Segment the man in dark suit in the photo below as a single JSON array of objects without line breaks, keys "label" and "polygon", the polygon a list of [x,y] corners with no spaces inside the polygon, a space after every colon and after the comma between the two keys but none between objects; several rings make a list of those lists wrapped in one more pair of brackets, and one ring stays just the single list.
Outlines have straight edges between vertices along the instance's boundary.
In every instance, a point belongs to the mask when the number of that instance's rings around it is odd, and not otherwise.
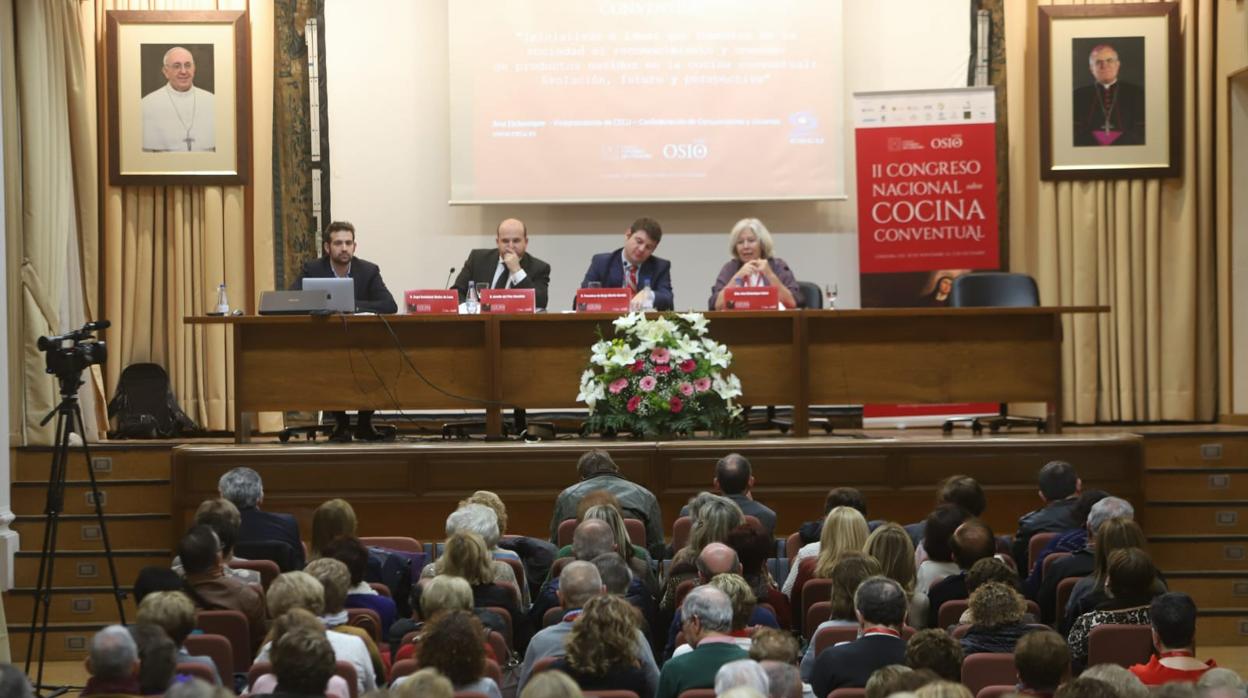
[{"label": "man in dark suit", "polygon": [[968,599],[969,595],[966,578],[969,570],[978,560],[994,556],[996,547],[994,535],[990,527],[980,519],[969,519],[958,526],[951,537],[949,545],[960,571],[932,585],[928,592],[930,602],[927,623],[928,628],[938,628],[939,606],[948,601]]},{"label": "man in dark suit", "polygon": [[522,221],[512,218],[501,222],[496,231],[496,249],[473,249],[461,268],[453,286],[458,292],[460,302],[465,301],[470,283],[488,283],[491,289],[518,288],[535,290],[535,308],[546,309],[551,269],[549,264],[527,253],[527,229]]},{"label": "man in dark suit", "polygon": [[240,512],[241,522],[235,545],[251,542],[265,542],[278,541],[290,547],[293,553],[293,570],[301,570],[304,566],[304,555],[298,523],[292,515],[262,511],[258,508],[263,500],[263,485],[258,472],[246,467],[235,467],[220,477],[218,485],[219,495],[234,504]]},{"label": "man in dark suit", "polygon": [[1079,525],[1075,511],[1082,484],[1073,466],[1065,461],[1051,461],[1042,468],[1038,477],[1039,495],[1045,506],[1021,517],[1011,550],[1011,554],[1020,571],[1029,569],[1029,544],[1031,537],[1037,533],[1066,531]]},{"label": "man in dark suit", "polygon": [[906,663],[906,641],[900,638],[909,603],[909,596],[896,581],[880,576],[873,576],[861,583],[854,595],[855,610],[860,628],[859,639],[827,648],[818,655],[812,677],[814,696],[825,696],[837,688],[848,687],[862,688],[875,670],[888,665]]},{"label": "man in dark suit", "polygon": [[[396,302],[382,279],[378,265],[356,257],[355,227],[347,221],[336,221],[329,224],[322,236],[323,255],[304,264],[293,288],[301,290],[304,278],[353,278],[356,311],[384,314],[392,314],[398,312]],[[379,440],[384,437],[371,424],[373,410],[359,410],[354,437],[363,440]],[[350,429],[349,417],[346,412],[331,412],[337,425],[331,438],[336,441],[350,441],[352,436]]]},{"label": "man in dark suit", "polygon": [[634,221],[627,231],[624,247],[605,253],[595,255],[580,286],[584,288],[595,282],[606,288],[629,288],[634,295],[631,303],[632,309],[641,309],[644,303],[647,285],[654,294],[654,310],[671,310],[675,307],[671,281],[671,262],[652,255],[661,241],[662,231],[658,221],[643,217]]},{"label": "man in dark suit", "polygon": [[[745,456],[737,453],[730,453],[719,460],[716,465],[715,476],[712,483],[714,488],[739,505],[743,513],[758,518],[769,537],[774,534],[776,515],[770,508],[754,500],[751,491],[755,483],[750,462]],[[687,504],[680,512],[679,516],[689,516],[689,508]]]},{"label": "man in dark suit", "polygon": [[1092,84],[1076,88],[1072,99],[1074,123],[1073,136],[1075,146],[1142,145],[1145,141],[1145,107],[1144,92],[1141,87],[1119,80],[1120,61],[1117,51],[1110,44],[1101,44],[1094,47],[1089,54],[1089,69],[1094,80]]}]

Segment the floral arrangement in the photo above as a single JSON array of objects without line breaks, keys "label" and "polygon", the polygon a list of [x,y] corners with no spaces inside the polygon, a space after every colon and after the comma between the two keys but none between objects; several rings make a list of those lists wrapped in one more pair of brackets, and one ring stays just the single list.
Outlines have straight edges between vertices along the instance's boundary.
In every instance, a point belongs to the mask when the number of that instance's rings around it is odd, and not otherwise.
[{"label": "floral arrangement", "polygon": [[740,380],[728,371],[733,357],[728,348],[707,336],[708,320],[700,313],[666,314],[649,319],[643,313],[632,313],[614,320],[615,339],[601,339],[591,347],[589,363],[582,375],[577,400],[586,404],[590,412],[586,427],[592,431],[627,431],[649,438],[708,430],[722,438],[743,434],[742,408],[732,400],[742,394]]}]

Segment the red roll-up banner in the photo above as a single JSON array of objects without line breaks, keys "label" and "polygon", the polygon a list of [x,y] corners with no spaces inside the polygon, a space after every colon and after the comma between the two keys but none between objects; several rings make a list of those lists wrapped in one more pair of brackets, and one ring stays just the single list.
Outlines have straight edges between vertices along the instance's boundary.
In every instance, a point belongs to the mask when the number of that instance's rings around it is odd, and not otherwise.
[{"label": "red roll-up banner", "polygon": [[[854,97],[860,281],[863,307],[937,307],[946,305],[954,277],[975,270],[1000,269],[997,195],[994,90],[989,87],[887,92],[856,93]],[[867,405],[863,416],[891,421],[923,423],[925,417],[994,413],[996,404],[961,404],[957,405]]]}]

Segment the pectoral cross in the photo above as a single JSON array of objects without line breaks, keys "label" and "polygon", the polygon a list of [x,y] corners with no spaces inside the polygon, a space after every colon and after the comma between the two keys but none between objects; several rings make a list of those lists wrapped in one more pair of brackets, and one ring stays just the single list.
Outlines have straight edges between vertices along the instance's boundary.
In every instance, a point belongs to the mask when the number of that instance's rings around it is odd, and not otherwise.
[{"label": "pectoral cross", "polygon": [[[192,145],[195,140],[194,138],[190,136],[188,131],[187,137],[181,140],[186,144],[186,148],[188,152],[192,151]],[[1106,128],[1108,128],[1108,124],[1106,124]]]}]

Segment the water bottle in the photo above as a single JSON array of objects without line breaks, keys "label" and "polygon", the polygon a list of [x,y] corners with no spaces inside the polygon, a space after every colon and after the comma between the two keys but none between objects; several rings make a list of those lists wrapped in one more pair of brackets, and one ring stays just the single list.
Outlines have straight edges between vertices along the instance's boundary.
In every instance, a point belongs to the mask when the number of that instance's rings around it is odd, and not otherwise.
[{"label": "water bottle", "polygon": [[224,282],[218,285],[216,310],[215,312],[220,315],[228,315],[230,311],[230,306],[227,298],[226,285]]},{"label": "water bottle", "polygon": [[480,314],[480,305],[479,298],[477,294],[476,284],[470,281],[468,286],[465,304],[465,314]]},{"label": "water bottle", "polygon": [[651,287],[650,280],[646,278],[643,282],[643,295],[641,303],[641,307],[643,311],[653,311],[655,307],[655,293]]}]

